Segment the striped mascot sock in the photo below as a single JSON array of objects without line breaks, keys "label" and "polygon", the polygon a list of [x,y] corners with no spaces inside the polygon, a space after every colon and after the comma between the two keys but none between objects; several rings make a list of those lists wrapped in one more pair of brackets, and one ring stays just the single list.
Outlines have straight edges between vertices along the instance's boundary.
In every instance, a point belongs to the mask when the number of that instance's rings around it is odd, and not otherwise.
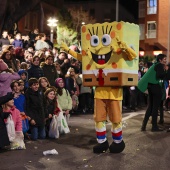
[{"label": "striped mascot sock", "polygon": [[95,122],[95,127],[96,131],[97,141],[99,143],[103,143],[107,140],[106,135],[106,122],[104,121],[102,122]]},{"label": "striped mascot sock", "polygon": [[122,136],[122,122],[119,123],[112,123],[112,129],[111,127],[112,137],[113,141],[118,144],[119,142],[120,144],[123,139]]}]

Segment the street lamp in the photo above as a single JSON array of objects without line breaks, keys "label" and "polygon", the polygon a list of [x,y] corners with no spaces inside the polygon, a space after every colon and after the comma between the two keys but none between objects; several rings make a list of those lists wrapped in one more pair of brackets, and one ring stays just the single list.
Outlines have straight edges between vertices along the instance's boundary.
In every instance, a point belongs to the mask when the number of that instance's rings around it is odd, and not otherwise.
[{"label": "street lamp", "polygon": [[118,23],[119,17],[119,0],[116,0],[116,20]]},{"label": "street lamp", "polygon": [[53,31],[54,27],[58,26],[57,25],[58,20],[57,20],[54,18],[50,18],[47,20],[48,24],[46,25],[50,26],[51,31],[50,32],[50,40],[53,44]]}]

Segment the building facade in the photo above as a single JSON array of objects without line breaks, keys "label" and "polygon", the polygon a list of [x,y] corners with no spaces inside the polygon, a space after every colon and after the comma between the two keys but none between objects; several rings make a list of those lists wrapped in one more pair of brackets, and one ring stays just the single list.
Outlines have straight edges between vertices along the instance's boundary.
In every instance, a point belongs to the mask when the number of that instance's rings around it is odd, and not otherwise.
[{"label": "building facade", "polygon": [[169,57],[170,35],[170,16],[169,1],[165,0],[139,0],[139,17],[140,37],[140,56],[155,56],[159,54],[159,53],[163,53],[167,55],[169,61]]}]

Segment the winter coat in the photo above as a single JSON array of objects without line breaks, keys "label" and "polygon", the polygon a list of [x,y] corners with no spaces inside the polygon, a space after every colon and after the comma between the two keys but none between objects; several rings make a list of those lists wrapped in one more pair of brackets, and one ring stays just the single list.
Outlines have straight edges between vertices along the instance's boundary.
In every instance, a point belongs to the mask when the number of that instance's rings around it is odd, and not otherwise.
[{"label": "winter coat", "polygon": [[36,78],[39,79],[40,77],[44,77],[44,74],[42,68],[41,68],[38,66],[36,66],[32,64],[30,68],[28,70],[28,79],[32,78]]},{"label": "winter coat", "polygon": [[63,111],[67,110],[71,110],[72,108],[72,100],[68,91],[67,92],[65,88],[63,88],[62,90],[62,94],[60,97],[59,93],[57,96],[58,102],[60,106]]},{"label": "winter coat", "polygon": [[[46,109],[47,107],[47,114],[49,117],[49,114],[54,115],[55,107],[54,103],[52,102],[54,101],[50,101],[47,105]],[[52,119],[51,117],[50,119],[48,118],[46,122],[46,125],[48,128]]]},{"label": "winter coat", "polygon": [[10,113],[12,116],[12,118],[14,122],[15,127],[15,131],[20,131],[21,133],[22,129],[22,119],[20,113],[20,112],[14,105],[11,109],[5,110],[5,109],[2,111],[6,112],[10,112]]},{"label": "winter coat", "polygon": [[30,88],[28,88],[25,94],[26,102],[26,115],[27,115],[36,122],[36,125],[34,126],[44,126],[45,124],[45,118],[47,118],[48,117],[46,109],[46,106],[43,93],[39,91],[34,91]]},{"label": "winter coat", "polygon": [[2,106],[1,105],[5,104],[7,102],[12,99],[13,99],[13,95],[12,93],[8,93],[7,95],[0,97],[0,147],[8,146],[10,144],[6,128],[6,123],[5,125],[4,119],[6,119],[9,115],[11,113],[7,112],[3,112]]},{"label": "winter coat", "polygon": [[58,77],[58,75],[56,69],[54,65],[50,65],[44,64],[44,66],[42,67],[44,74],[44,75],[48,80],[51,86],[55,86],[55,81]]},{"label": "winter coat", "polygon": [[69,92],[71,96],[72,96],[71,90],[72,91],[74,92],[77,91],[76,85],[78,84],[75,85],[75,83],[74,79],[70,77],[66,77],[65,80],[65,86],[66,88]]},{"label": "winter coat", "polygon": [[0,52],[2,50],[2,46],[5,45],[10,45],[10,40],[9,42],[8,38],[1,38],[0,41]]},{"label": "winter coat", "polygon": [[15,48],[18,47],[24,48],[23,47],[23,42],[24,41],[20,40],[15,39],[12,44]]},{"label": "winter coat", "polygon": [[167,79],[167,74],[168,74],[169,74],[169,70],[168,69],[168,73],[167,73],[164,69],[164,68],[163,64],[162,64],[158,62],[159,63],[154,63],[149,69],[143,76],[139,81],[138,84],[138,88],[141,92],[145,92],[148,87],[149,82],[151,84],[158,84],[162,87],[164,87],[163,82],[163,80]]},{"label": "winter coat", "polygon": [[2,72],[1,74],[0,72],[0,97],[5,95],[9,92],[12,92],[10,85],[13,80],[17,80],[20,79],[20,75],[19,77],[18,73],[12,73],[14,74],[6,72]]}]

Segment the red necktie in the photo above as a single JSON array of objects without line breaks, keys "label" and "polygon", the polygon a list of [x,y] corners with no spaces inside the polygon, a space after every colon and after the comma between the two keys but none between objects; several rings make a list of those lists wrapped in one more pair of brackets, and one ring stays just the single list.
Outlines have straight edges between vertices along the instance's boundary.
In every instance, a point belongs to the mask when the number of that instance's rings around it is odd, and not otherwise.
[{"label": "red necktie", "polygon": [[102,76],[103,70],[101,69],[99,69],[99,78],[98,76],[99,80],[99,83],[98,81],[99,85],[99,86],[103,86],[104,84],[104,78]]}]

